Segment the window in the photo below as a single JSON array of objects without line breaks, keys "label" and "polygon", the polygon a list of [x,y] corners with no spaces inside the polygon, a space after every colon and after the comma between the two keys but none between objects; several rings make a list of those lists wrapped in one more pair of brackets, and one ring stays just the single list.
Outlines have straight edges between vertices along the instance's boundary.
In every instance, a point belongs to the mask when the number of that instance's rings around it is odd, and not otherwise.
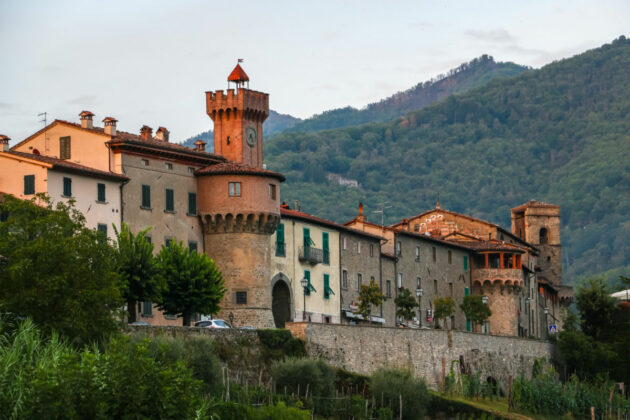
[{"label": "window", "polygon": [[9,213],[5,211],[0,213],[0,222],[7,222],[8,220]]},{"label": "window", "polygon": [[230,145],[231,141],[230,140],[230,136],[227,136],[226,143],[227,141],[227,145]]},{"label": "window", "polygon": [[152,243],[152,237],[150,236],[145,236],[145,239],[148,241],[146,242]]},{"label": "window", "polygon": [[105,184],[101,183],[97,183],[97,202],[101,203],[105,203],[106,201],[106,188]]},{"label": "window", "polygon": [[97,226],[97,231],[103,233],[106,237],[107,235],[107,225],[105,224],[98,223]]},{"label": "window", "polygon": [[454,292],[453,283],[449,283],[449,291],[450,297],[453,297],[454,296]]},{"label": "window", "polygon": [[419,232],[419,228],[420,228],[419,224],[414,224],[414,232]]},{"label": "window", "polygon": [[245,291],[236,291],[235,294],[235,300],[236,304],[247,304],[247,292]]},{"label": "window", "polygon": [[148,301],[144,302],[142,302],[142,308],[141,315],[145,317],[152,317],[152,302]]},{"label": "window", "polygon": [[449,249],[448,254],[448,263],[451,264],[452,264],[452,253]]},{"label": "window", "polygon": [[25,175],[24,178],[24,195],[30,195],[35,193],[35,175]]},{"label": "window", "polygon": [[188,247],[190,252],[194,252],[196,253],[198,249],[198,245],[197,242],[193,241],[189,241],[188,243]]},{"label": "window", "polygon": [[188,193],[188,215],[193,216],[197,215],[197,197],[196,193]]},{"label": "window", "polygon": [[468,268],[468,256],[463,256],[463,262],[464,270],[467,270]]},{"label": "window", "polygon": [[174,190],[170,189],[166,189],[165,192],[165,211],[168,212],[174,212]]},{"label": "window", "polygon": [[169,162],[166,162],[165,164],[165,168],[168,170],[172,170],[173,168],[173,164]]},{"label": "window", "polygon": [[434,262],[436,261],[437,257],[436,247],[432,247],[432,258]]},{"label": "window", "polygon": [[[471,330],[471,323],[467,318],[466,323],[466,331],[470,332]],[[464,292],[464,296],[469,296],[469,288],[465,288]]]},{"label": "window", "polygon": [[362,280],[362,275],[363,274],[359,273],[357,275],[357,290],[359,291],[361,290]]},{"label": "window", "polygon": [[343,270],[342,273],[342,287],[343,289],[347,289],[348,287],[348,274],[347,270]]},{"label": "window", "polygon": [[328,232],[324,232],[322,233],[323,253],[323,263],[326,264],[330,264],[330,260],[329,241],[329,234]]},{"label": "window", "polygon": [[391,291],[391,280],[387,280],[386,283],[386,297],[390,297],[392,296]]},{"label": "window", "polygon": [[416,246],[415,251],[415,259],[416,261],[420,261],[420,247],[418,246]]},{"label": "window", "polygon": [[171,238],[165,238],[165,245],[168,249],[170,247],[173,241],[173,239]]},{"label": "window", "polygon": [[194,174],[195,168],[193,167],[188,167],[188,173],[190,174]]},{"label": "window", "polygon": [[310,277],[310,271],[306,270],[304,272],[304,277],[307,281],[307,286],[304,291],[304,292],[306,296],[310,296],[310,294],[311,290],[315,290],[314,289],[311,284]]},{"label": "window", "polygon": [[360,241],[357,240],[356,246],[357,252],[357,254],[360,254],[361,252],[361,245]]},{"label": "window", "polygon": [[65,197],[71,197],[72,195],[72,179],[67,177],[63,177],[63,194],[61,194]]},{"label": "window", "polygon": [[439,293],[438,292],[438,282],[435,278],[434,281],[434,295],[437,297]]},{"label": "window", "polygon": [[370,278],[370,284],[374,283],[375,285],[375,278],[376,277],[372,276]]},{"label": "window", "polygon": [[228,188],[228,192],[229,196],[235,197],[236,196],[241,196],[241,183],[239,182],[229,182]]},{"label": "window", "polygon": [[151,207],[151,190],[150,186],[146,185],[142,185],[141,196],[141,207],[146,209],[150,209]]},{"label": "window", "polygon": [[275,200],[276,200],[276,185],[272,184],[269,184],[269,195],[270,199]]},{"label": "window", "polygon": [[276,256],[279,256],[284,257],[286,254],[285,244],[284,233],[284,224],[280,223],[276,231]]},{"label": "window", "polygon": [[330,282],[328,273],[323,275],[324,285],[324,297],[325,299],[329,299],[330,295],[334,295],[334,293],[332,289],[330,287]]},{"label": "window", "polygon": [[149,160],[147,159],[141,159],[141,165],[144,166],[149,166]]},{"label": "window", "polygon": [[548,230],[544,227],[540,229],[539,236],[539,244],[548,244],[549,240]]},{"label": "window", "polygon": [[346,250],[347,248],[347,239],[348,238],[344,237],[342,239],[342,246],[343,250]]},{"label": "window", "polygon": [[59,155],[60,159],[70,159],[71,157],[71,138],[69,137],[61,137],[59,142],[60,146],[60,151]]},{"label": "window", "polygon": [[450,320],[451,324],[450,325],[451,330],[455,329],[455,316],[453,315],[451,315]]},{"label": "window", "polygon": [[398,274],[397,283],[397,287],[398,289],[402,288],[403,274],[399,272]]},{"label": "window", "polygon": [[401,242],[399,241],[397,241],[395,246],[396,256],[401,256]]},{"label": "window", "polygon": [[310,237],[310,228],[303,228],[303,246],[306,248],[311,246],[314,245],[314,244]]},{"label": "window", "polygon": [[417,277],[417,288],[421,288],[421,278],[419,277]]},{"label": "window", "polygon": [[374,255],[374,244],[370,244],[370,257],[373,257]]}]

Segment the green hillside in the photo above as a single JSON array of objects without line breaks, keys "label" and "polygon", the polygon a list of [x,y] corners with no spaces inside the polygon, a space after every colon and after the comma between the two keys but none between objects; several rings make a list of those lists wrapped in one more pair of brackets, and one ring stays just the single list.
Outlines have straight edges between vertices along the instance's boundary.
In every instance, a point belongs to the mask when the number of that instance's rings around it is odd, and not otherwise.
[{"label": "green hillside", "polygon": [[289,127],[286,131],[299,132],[317,131],[327,129],[340,128],[372,122],[382,122],[389,121],[410,111],[417,110],[443,99],[450,95],[465,92],[485,84],[491,80],[498,78],[506,78],[516,76],[529,68],[512,63],[497,63],[491,56],[483,55],[431,80],[419,84],[407,90],[395,94],[376,103],[370,104],[364,109],[359,109],[348,107],[326,111]]},{"label": "green hillside", "polygon": [[[307,133],[284,133],[267,141],[265,154],[269,168],[284,173],[288,178],[282,189],[282,198],[288,201],[299,200],[303,210],[338,221],[348,220],[355,215],[358,201],[364,201],[369,217],[381,202],[388,201],[386,223],[434,207],[438,194],[443,207],[509,226],[509,209],[533,198],[562,205],[565,277],[570,281],[584,275],[603,272],[622,272],[630,267],[630,41],[622,37],[610,44],[508,79],[496,80],[468,93],[450,96],[444,101],[388,123],[375,123],[333,130]],[[330,173],[359,181],[360,188],[344,187],[326,180]],[[373,214],[372,220],[379,221],[380,216]]]}]

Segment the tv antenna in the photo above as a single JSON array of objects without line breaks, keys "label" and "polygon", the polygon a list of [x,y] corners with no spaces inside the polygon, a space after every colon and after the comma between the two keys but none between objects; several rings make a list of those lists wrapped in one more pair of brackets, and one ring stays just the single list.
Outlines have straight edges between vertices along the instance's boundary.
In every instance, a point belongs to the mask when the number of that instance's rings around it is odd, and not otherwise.
[{"label": "tv antenna", "polygon": [[380,208],[376,210],[373,211],[373,213],[381,213],[381,222],[382,232],[384,232],[384,218],[385,210],[393,207],[391,206],[387,206],[388,202],[386,201],[382,203]]},{"label": "tv antenna", "polygon": [[[44,124],[44,128],[48,127],[47,126],[47,112],[42,112],[44,113],[40,113],[36,116],[40,117],[44,117],[38,122],[43,122]],[[46,131],[44,135],[45,136],[44,141],[45,139],[45,151],[48,152],[49,152],[49,143],[48,134]]]},{"label": "tv antenna", "polygon": [[43,122],[45,128],[47,125],[47,112],[43,112],[38,114],[38,117],[44,117],[38,122]]}]

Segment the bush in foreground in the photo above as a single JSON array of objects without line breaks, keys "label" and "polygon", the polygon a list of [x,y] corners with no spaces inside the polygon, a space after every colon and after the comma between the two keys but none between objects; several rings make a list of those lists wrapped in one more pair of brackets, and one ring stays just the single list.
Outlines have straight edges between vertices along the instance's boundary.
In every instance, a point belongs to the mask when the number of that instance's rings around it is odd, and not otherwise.
[{"label": "bush in foreground", "polygon": [[400,402],[402,399],[402,409],[403,419],[407,420],[422,419],[425,415],[431,399],[426,383],[423,379],[417,378],[408,370],[396,369],[389,369],[381,368],[374,372],[371,379],[372,392],[377,405],[381,405],[390,408],[396,417],[398,415],[400,407]]}]

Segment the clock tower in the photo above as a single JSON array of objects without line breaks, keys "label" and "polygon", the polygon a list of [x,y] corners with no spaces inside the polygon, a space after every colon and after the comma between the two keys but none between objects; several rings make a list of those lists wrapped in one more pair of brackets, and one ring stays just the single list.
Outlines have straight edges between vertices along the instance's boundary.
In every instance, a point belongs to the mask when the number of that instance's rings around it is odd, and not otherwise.
[{"label": "clock tower", "polygon": [[214,123],[214,153],[222,156],[231,161],[254,167],[263,168],[263,150],[262,125],[269,114],[269,94],[263,93],[249,89],[249,78],[238,62],[235,68],[228,77],[228,86],[234,82],[234,88],[229,89],[225,92],[221,90],[213,92],[206,92],[206,101],[207,113]]}]

